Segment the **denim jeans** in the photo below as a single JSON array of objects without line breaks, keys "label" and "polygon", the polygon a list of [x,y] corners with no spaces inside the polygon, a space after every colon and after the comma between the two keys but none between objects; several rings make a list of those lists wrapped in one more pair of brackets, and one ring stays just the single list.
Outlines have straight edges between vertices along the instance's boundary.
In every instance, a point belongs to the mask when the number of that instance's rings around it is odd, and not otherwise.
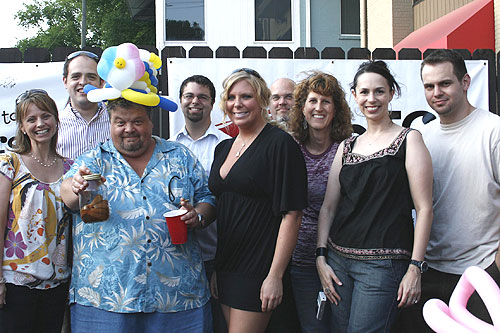
[{"label": "denim jeans", "polygon": [[329,251],[328,258],[328,263],[342,283],[342,286],[334,286],[341,299],[338,306],[331,305],[333,329],[334,332],[389,332],[397,316],[398,309],[397,294],[400,281],[408,269],[409,261],[385,259],[375,260],[357,260],[344,257],[334,251]]},{"label": "denim jeans", "polygon": [[149,313],[121,313],[111,312],[92,307],[75,304],[71,304],[71,329],[72,333],[106,332],[111,333],[115,332],[126,333],[146,332],[150,333],[163,332],[213,333],[210,304],[208,301],[204,306],[196,309],[170,313],[161,313],[157,312]]},{"label": "denim jeans", "polygon": [[316,319],[317,307],[317,302],[318,292],[322,290],[322,286],[319,277],[316,266],[303,266],[291,265],[291,275],[293,292],[301,327],[303,333],[314,332],[329,332],[330,318],[330,303],[327,301],[322,320],[320,321]]}]

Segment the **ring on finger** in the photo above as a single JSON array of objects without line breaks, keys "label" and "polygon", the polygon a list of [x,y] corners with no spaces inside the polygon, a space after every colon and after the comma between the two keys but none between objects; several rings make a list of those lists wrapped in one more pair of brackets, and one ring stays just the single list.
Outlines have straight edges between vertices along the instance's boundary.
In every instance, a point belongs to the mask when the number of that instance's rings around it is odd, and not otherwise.
[{"label": "ring on finger", "polygon": [[418,300],[414,300],[413,302],[414,304],[418,303]]},{"label": "ring on finger", "polygon": [[324,291],[327,295],[328,294],[330,293],[330,289],[329,288],[325,288]]}]

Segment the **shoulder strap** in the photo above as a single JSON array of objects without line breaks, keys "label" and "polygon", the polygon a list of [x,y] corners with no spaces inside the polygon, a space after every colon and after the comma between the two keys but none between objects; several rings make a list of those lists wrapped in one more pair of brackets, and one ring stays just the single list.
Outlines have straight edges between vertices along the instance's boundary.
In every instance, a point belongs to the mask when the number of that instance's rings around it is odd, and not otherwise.
[{"label": "shoulder strap", "polygon": [[406,160],[406,140],[408,133],[415,129],[408,128],[404,128],[400,133],[394,143],[395,143],[397,151],[397,155],[401,156],[403,160]]},{"label": "shoulder strap", "polygon": [[346,159],[348,154],[351,152],[352,148],[352,143],[356,140],[358,136],[350,136],[350,137],[344,140],[344,144],[342,158],[342,165],[346,164],[345,163],[345,159]]}]

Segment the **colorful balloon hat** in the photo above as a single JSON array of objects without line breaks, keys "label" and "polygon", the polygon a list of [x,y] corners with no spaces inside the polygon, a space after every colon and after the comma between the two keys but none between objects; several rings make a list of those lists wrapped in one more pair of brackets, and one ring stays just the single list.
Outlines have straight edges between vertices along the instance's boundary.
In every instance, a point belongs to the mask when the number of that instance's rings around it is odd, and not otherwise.
[{"label": "colorful balloon hat", "polygon": [[155,54],[146,50],[138,49],[133,43],[126,43],[116,46],[105,49],[97,66],[97,71],[99,75],[106,83],[104,88],[98,88],[88,84],[84,88],[89,101],[94,102],[116,99],[121,97],[138,104],[154,107],[158,106],[163,109],[171,111],[176,111],[178,107],[176,103],[157,94],[158,81],[156,77],[162,65],[161,59]]}]

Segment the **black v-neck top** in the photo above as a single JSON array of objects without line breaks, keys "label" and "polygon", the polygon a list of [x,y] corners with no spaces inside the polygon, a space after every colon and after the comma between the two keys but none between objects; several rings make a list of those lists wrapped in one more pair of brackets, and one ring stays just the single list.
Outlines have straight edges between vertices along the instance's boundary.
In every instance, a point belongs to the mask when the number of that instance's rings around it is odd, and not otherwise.
[{"label": "black v-neck top", "polygon": [[[220,169],[226,158],[235,139],[229,139],[221,142],[216,148],[209,181],[209,188],[217,199],[217,218],[218,240],[216,259],[217,278],[225,273],[227,277],[234,280],[240,277],[255,279],[261,283],[267,275],[271,265],[274,253],[282,216],[289,211],[300,211],[307,206],[307,181],[305,161],[298,145],[289,134],[269,124],[268,123],[257,137],[234,164],[224,180],[220,175]],[[245,288],[244,282],[239,288]]]}]

